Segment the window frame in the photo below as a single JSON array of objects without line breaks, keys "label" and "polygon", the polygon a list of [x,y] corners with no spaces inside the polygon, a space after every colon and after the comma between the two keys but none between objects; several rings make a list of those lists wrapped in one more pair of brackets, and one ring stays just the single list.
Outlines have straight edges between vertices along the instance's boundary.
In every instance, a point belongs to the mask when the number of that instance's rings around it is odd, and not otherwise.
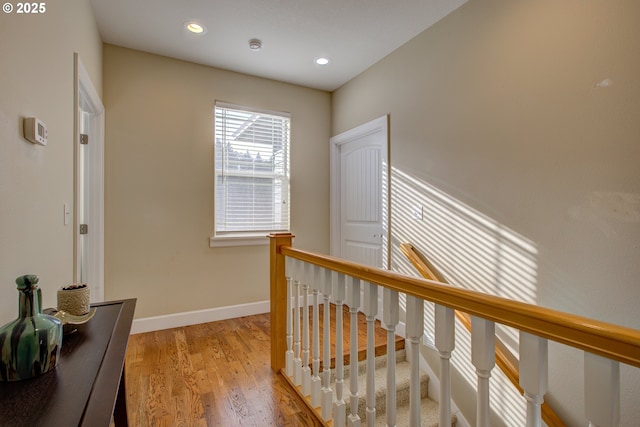
[{"label": "window frame", "polygon": [[[246,246],[249,245],[267,245],[270,241],[265,237],[272,232],[286,232],[290,231],[291,225],[291,210],[290,208],[291,196],[290,190],[291,182],[291,114],[286,112],[262,109],[224,102],[216,101],[214,105],[214,127],[213,125],[214,161],[213,169],[214,175],[214,215],[213,234],[210,238],[210,247]],[[233,231],[226,231],[222,232],[218,231],[217,204],[218,178],[220,173],[216,164],[217,148],[216,138],[217,132],[217,111],[219,108],[236,110],[251,113],[263,114],[288,119],[287,157],[285,170],[286,184],[288,195],[286,199],[287,201],[288,218],[287,222],[288,230],[278,229],[267,230]]]}]

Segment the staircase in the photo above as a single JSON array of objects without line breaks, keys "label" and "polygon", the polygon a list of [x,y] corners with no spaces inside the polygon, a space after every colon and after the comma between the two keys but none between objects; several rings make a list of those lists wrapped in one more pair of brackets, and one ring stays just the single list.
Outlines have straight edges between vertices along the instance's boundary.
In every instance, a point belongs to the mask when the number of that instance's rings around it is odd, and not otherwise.
[{"label": "staircase", "polygon": [[[395,367],[396,379],[396,426],[409,426],[409,401],[410,367],[406,357],[406,349],[396,350],[396,363]],[[375,403],[376,411],[375,426],[386,427],[386,394],[387,354],[375,358],[375,382],[376,386],[375,395]],[[438,427],[438,403],[428,397],[428,388],[429,376],[421,371],[420,383],[421,399],[421,426]],[[359,389],[358,408],[357,413],[361,420],[366,420],[366,364],[363,360],[358,365],[358,379]],[[350,366],[345,368],[345,378],[350,378]],[[350,401],[347,401],[347,414],[351,413]],[[455,415],[451,426],[455,426]],[[332,381],[336,380],[334,375]]]},{"label": "staircase", "polygon": [[[386,406],[387,394],[387,346],[386,339],[387,331],[383,329],[379,321],[376,320],[374,329],[375,337],[375,409],[375,426],[387,426],[387,410]],[[396,426],[409,426],[409,406],[410,366],[407,356],[404,338],[396,335],[394,346],[395,350],[396,406]],[[358,385],[358,406],[357,413],[360,418],[362,427],[366,425],[366,391],[367,385],[366,342],[359,345],[357,354],[353,359],[357,363]],[[420,372],[420,394],[421,426],[438,427],[438,403],[429,397],[428,392],[429,377],[426,373]],[[344,370],[344,393],[343,398],[345,402],[347,418],[351,413],[351,406],[349,392],[349,384],[351,376],[351,358],[348,345],[343,345],[346,349],[343,356]],[[350,321],[348,306],[342,306],[344,320],[343,329],[343,338],[346,343],[349,339]],[[332,340],[331,373],[331,385],[335,390],[336,374],[335,342]],[[358,316],[358,335],[366,336],[366,320],[364,314],[360,312]],[[296,390],[312,409],[308,396],[303,395],[301,387],[297,386]],[[335,306],[331,304],[331,326],[335,328]],[[456,419],[453,415],[451,426],[455,426]],[[331,337],[335,340],[335,330],[331,330]],[[310,311],[310,324],[312,320],[312,315]],[[320,323],[322,323],[322,314],[320,314]],[[323,312],[321,304],[319,312]],[[288,378],[293,384],[294,379]],[[335,402],[335,393],[333,398]]]},{"label": "staircase", "polygon": [[[291,233],[272,233],[270,239],[271,369],[276,372],[284,372],[314,409],[321,409],[323,420],[334,420],[319,424],[337,426],[373,425],[371,416],[367,423],[347,421],[346,400],[354,400],[353,405],[357,405],[357,384],[348,376],[343,376],[343,356],[336,358],[336,383],[330,384],[330,370],[319,372],[320,358],[330,365],[330,347],[333,340],[326,331],[321,357],[318,353],[319,344],[318,329],[329,330],[328,313],[329,302],[352,307],[348,315],[358,318],[356,307],[362,307],[367,323],[366,346],[369,385],[374,383],[375,357],[373,342],[375,316],[382,312],[382,321],[388,329],[388,348],[393,348],[394,332],[400,321],[400,306],[405,322],[409,359],[415,363],[419,358],[419,347],[424,331],[424,301],[433,303],[435,323],[431,328],[436,349],[439,354],[439,425],[453,424],[451,417],[451,360],[455,347],[455,312],[459,311],[471,316],[471,344],[467,362],[476,372],[476,401],[475,422],[478,427],[489,427],[491,423],[490,377],[496,363],[495,326],[502,325],[519,330],[519,385],[523,394],[519,401],[526,406],[526,418],[516,424],[536,427],[543,424],[542,403],[548,387],[548,342],[552,341],[584,352],[584,384],[585,418],[590,425],[620,426],[621,363],[640,369],[640,331],[626,327],[465,289],[452,287],[440,282],[416,278],[293,247]],[[420,418],[420,398],[421,392],[419,364],[411,363],[410,386],[410,426],[426,425]],[[335,354],[343,355],[343,310],[337,309]],[[349,348],[357,354],[361,336],[353,325],[349,332]],[[315,316],[322,301],[327,313],[323,327]],[[314,319],[309,323],[308,303],[313,306]],[[402,404],[394,404],[383,411],[390,414]],[[400,381],[390,377],[390,390]],[[377,305],[381,292],[382,308]],[[374,409],[375,403],[369,402],[367,406]],[[399,301],[401,292],[407,298]]]}]

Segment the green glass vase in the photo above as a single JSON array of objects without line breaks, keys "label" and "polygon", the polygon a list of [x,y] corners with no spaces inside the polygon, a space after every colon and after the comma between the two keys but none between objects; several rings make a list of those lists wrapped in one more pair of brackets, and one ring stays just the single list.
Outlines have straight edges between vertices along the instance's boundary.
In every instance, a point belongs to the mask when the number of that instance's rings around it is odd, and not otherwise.
[{"label": "green glass vase", "polygon": [[19,296],[18,318],[0,328],[0,350],[1,354],[0,367],[0,381],[16,381],[36,377],[49,371],[57,366],[62,340],[62,324],[59,319],[41,312],[41,291],[36,285],[39,279],[36,275],[24,275],[16,279]]}]

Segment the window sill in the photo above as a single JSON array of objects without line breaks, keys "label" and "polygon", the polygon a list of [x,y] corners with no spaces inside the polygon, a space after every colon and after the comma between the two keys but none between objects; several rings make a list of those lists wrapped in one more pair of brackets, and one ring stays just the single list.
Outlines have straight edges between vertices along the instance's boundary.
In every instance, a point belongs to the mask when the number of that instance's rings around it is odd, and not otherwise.
[{"label": "window sill", "polygon": [[245,246],[266,245],[270,244],[266,234],[258,234],[248,235],[245,234],[241,235],[232,235],[214,236],[210,237],[210,248],[221,247]]}]

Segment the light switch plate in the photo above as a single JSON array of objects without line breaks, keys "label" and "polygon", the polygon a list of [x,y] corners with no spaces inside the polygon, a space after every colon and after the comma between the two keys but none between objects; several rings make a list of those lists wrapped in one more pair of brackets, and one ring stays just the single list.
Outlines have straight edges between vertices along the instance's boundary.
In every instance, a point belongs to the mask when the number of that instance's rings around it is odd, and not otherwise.
[{"label": "light switch plate", "polygon": [[64,215],[63,219],[64,223],[65,226],[70,224],[70,209],[69,204],[65,203],[64,202],[63,208],[64,206]]},{"label": "light switch plate", "polygon": [[421,205],[414,205],[412,208],[412,217],[417,220],[422,220],[423,218],[423,206]]}]

